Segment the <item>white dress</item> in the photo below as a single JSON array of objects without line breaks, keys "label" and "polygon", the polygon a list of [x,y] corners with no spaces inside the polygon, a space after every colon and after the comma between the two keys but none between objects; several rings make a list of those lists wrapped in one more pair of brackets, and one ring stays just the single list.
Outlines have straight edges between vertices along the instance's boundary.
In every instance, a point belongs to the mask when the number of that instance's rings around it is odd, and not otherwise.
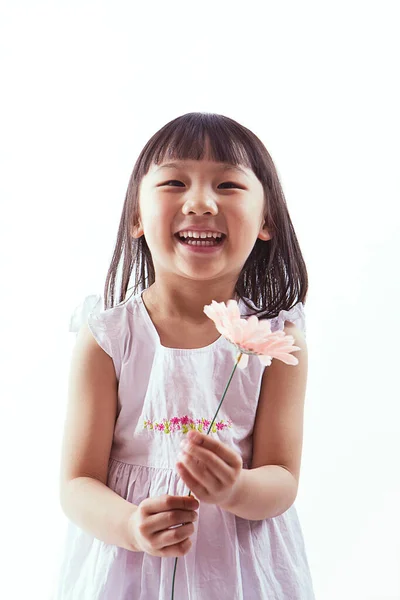
[{"label": "white dress", "polygon": [[[76,331],[85,320],[99,344],[113,359],[118,380],[118,412],[109,464],[107,485],[123,498],[137,505],[145,498],[164,494],[183,495],[189,493],[175,469],[180,441],[190,428],[206,429],[214,414],[233,366],[234,347],[222,337],[209,346],[198,349],[164,348],[141,298],[138,294],[123,304],[104,311],[101,296],[89,296],[72,317],[70,331]],[[211,504],[201,503],[189,553],[178,560],[174,600],[314,600],[313,587],[301,529],[294,504],[280,516],[262,520],[245,520]],[[174,559],[157,557],[106,544],[69,522],[57,593],[54,600],[170,600]],[[244,469],[249,467],[252,454],[252,434],[262,376],[264,368],[256,356],[251,356],[246,369],[236,371],[211,435],[228,444],[242,455]],[[282,311],[271,323],[272,331],[283,329],[285,319],[291,321],[305,332],[304,304],[299,303],[289,311]]]}]

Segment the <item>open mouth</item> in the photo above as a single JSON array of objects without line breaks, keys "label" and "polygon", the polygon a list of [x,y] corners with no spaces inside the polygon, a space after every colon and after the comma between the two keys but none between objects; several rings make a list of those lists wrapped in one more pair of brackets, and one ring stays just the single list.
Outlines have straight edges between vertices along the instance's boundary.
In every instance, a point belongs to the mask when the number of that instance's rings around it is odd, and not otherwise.
[{"label": "open mouth", "polygon": [[175,234],[175,237],[182,243],[186,245],[195,246],[199,246],[208,247],[217,246],[221,245],[226,237],[226,235],[220,232],[202,231],[182,231]]}]

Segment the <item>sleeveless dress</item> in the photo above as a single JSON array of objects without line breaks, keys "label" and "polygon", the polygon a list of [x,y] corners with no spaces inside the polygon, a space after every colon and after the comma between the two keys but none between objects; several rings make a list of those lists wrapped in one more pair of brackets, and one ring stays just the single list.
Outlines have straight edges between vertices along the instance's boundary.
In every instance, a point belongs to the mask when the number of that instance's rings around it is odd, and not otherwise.
[{"label": "sleeveless dress", "polygon": [[[196,349],[164,348],[140,295],[134,296],[123,304],[105,311],[101,295],[88,296],[71,317],[70,331],[77,332],[85,320],[99,345],[112,357],[118,381],[118,409],[108,472],[107,485],[123,498],[137,505],[146,498],[165,494],[186,495],[189,490],[174,470],[181,440],[192,427],[206,432],[233,367],[235,349],[223,336],[207,347]],[[246,520],[210,504],[200,502],[191,551],[178,559],[175,586],[175,600],[314,600],[313,587],[301,528],[294,504],[280,516],[263,520]],[[134,552],[100,541],[68,521],[55,600],[170,600],[174,558],[155,557],[143,552]],[[252,453],[252,434],[262,376],[264,368],[256,356],[250,356],[248,365],[244,370],[237,369],[210,435],[228,444],[242,455],[244,469],[250,467]],[[285,320],[293,321],[305,334],[304,304],[298,303],[289,311],[282,311],[271,323],[271,331],[283,330]]]}]

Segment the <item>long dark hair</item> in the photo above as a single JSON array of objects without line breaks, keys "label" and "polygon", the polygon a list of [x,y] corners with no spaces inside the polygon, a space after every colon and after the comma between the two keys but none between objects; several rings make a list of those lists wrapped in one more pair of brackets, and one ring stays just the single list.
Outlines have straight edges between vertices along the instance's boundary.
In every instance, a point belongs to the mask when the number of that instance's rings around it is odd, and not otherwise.
[{"label": "long dark hair", "polygon": [[[276,317],[280,310],[289,310],[299,301],[305,303],[308,287],[308,279],[306,267],[288,210],[277,172],[271,157],[260,139],[251,131],[230,118],[217,114],[196,112],[183,115],[169,122],[151,137],[139,155],[129,181],[112,259],[107,274],[104,292],[105,310],[125,300],[132,273],[134,271],[133,295],[154,283],[155,275],[152,257],[144,236],[137,239],[132,239],[132,224],[138,223],[139,213],[139,187],[142,179],[147,173],[152,163],[159,164],[166,159],[182,159],[201,160],[204,155],[206,138],[210,143],[211,160],[245,166],[251,168],[264,187],[266,224],[273,238],[267,241],[257,240],[243,267],[236,284],[236,294],[247,303],[246,298],[257,307],[257,316],[270,319]],[[122,262],[122,274],[117,295],[117,272]]]}]

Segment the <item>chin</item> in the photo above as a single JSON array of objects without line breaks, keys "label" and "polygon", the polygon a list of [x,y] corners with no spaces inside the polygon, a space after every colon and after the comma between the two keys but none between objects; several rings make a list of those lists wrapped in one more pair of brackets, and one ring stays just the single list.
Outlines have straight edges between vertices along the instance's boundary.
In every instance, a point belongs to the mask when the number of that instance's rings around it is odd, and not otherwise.
[{"label": "chin", "polygon": [[231,267],[228,271],[228,269],[215,269],[209,268],[197,269],[199,268],[187,269],[187,268],[179,271],[179,275],[180,275],[186,279],[193,281],[215,283],[223,281],[221,280],[232,281],[236,281],[240,273],[240,269],[233,271]]}]

